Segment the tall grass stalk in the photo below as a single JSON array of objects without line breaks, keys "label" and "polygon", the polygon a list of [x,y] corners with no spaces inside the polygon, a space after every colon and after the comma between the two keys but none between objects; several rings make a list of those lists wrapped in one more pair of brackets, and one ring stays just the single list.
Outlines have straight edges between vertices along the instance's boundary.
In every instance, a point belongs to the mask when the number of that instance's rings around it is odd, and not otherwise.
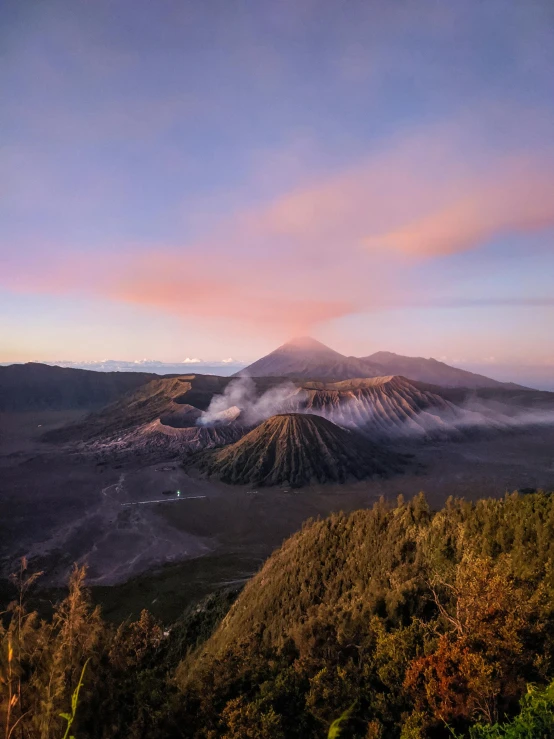
[{"label": "tall grass stalk", "polygon": [[69,732],[75,718],[78,705],[79,693],[84,681],[84,677],[87,666],[91,658],[88,658],[84,664],[80,676],[79,681],[72,695],[71,702],[71,713],[60,713],[59,716],[67,721],[67,724],[63,739],[75,739],[75,736],[69,736]]},{"label": "tall grass stalk", "polygon": [[344,725],[351,716],[355,706],[355,702],[347,709],[342,713],[340,717],[333,721],[329,729],[328,735],[328,739],[337,739],[341,734],[344,728]]}]

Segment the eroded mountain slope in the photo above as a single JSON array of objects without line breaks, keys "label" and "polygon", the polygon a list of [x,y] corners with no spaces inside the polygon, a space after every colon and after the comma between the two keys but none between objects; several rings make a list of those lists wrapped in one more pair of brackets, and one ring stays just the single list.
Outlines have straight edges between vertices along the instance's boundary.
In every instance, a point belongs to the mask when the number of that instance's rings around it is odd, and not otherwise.
[{"label": "eroded mountain slope", "polygon": [[238,441],[225,447],[206,452],[195,459],[194,463],[209,475],[215,475],[225,482],[233,484],[278,485],[302,486],[314,482],[343,482],[350,478],[359,479],[401,471],[403,458],[369,442],[354,431],[346,430],[319,416],[292,413],[273,416],[251,431]]}]

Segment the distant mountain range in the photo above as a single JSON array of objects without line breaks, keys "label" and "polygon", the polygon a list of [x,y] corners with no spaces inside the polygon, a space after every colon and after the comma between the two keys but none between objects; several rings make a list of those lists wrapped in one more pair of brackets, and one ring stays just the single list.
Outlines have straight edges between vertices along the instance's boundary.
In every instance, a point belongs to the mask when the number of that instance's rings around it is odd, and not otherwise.
[{"label": "distant mountain range", "polygon": [[39,410],[95,409],[117,400],[126,394],[161,376],[172,377],[186,375],[228,377],[234,372],[235,376],[246,376],[264,378],[287,378],[302,381],[337,382],[356,379],[401,376],[409,380],[444,388],[526,390],[515,383],[505,383],[445,364],[432,358],[408,357],[388,352],[378,352],[366,357],[345,356],[312,338],[304,337],[287,342],[266,356],[244,368],[233,361],[222,361],[216,365],[205,365],[201,362],[187,361],[174,365],[148,360],[126,364],[110,361],[94,364],[95,370],[35,363],[0,366],[0,411]]},{"label": "distant mountain range", "polygon": [[[110,359],[94,361],[82,361],[64,360],[44,362],[37,361],[26,364],[54,366],[75,369],[108,372],[128,372],[153,373],[160,375],[188,373],[192,371],[203,374],[215,374],[221,376],[229,376],[244,367],[245,363],[232,358],[220,360],[205,360],[187,357],[180,362],[165,362],[153,359],[127,360],[118,360]],[[4,363],[0,363],[1,368]]]},{"label": "distant mountain range", "polygon": [[99,372],[55,366],[37,363],[28,363],[0,366],[0,411],[92,409],[101,407],[116,400],[126,393],[158,378],[157,374],[141,372]]},{"label": "distant mountain range", "polygon": [[308,379],[334,382],[344,380],[372,377],[400,375],[412,380],[445,387],[486,388],[514,388],[521,387],[511,383],[503,383],[484,376],[453,367],[432,358],[410,357],[399,355],[389,352],[378,352],[366,357],[345,356],[310,337],[300,337],[284,344],[269,354],[236,373],[238,375],[248,375],[254,377],[271,376],[295,379]]}]

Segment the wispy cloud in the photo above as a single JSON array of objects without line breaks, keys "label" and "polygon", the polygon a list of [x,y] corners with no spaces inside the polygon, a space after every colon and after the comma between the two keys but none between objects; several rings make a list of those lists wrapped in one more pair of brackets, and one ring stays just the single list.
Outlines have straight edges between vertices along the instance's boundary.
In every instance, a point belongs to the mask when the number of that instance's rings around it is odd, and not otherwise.
[{"label": "wispy cloud", "polygon": [[[554,226],[554,177],[550,164],[522,159],[518,161],[498,164],[496,171],[483,177],[470,177],[454,186],[448,200],[442,204],[430,208],[429,212],[399,228],[367,239],[366,243],[369,248],[389,249],[419,256],[428,256],[454,253],[476,248],[494,238],[511,233],[525,233]],[[437,200],[442,200],[437,192]]]},{"label": "wispy cloud", "polygon": [[[36,267],[14,263],[0,279],[13,289],[58,293],[78,292],[210,321],[230,321],[245,328],[278,333],[310,330],[314,325],[354,313],[383,307],[439,304],[445,300],[410,279],[412,267],[422,260],[430,260],[481,247],[498,236],[554,226],[554,167],[549,151],[540,159],[525,153],[485,155],[460,126],[448,126],[405,137],[360,163],[337,174],[305,182],[262,205],[242,210],[218,225],[200,241],[188,244],[117,245],[100,255],[61,253],[56,249]],[[551,305],[547,299],[508,296],[491,301],[495,304]],[[492,304],[487,295],[482,300],[454,301],[456,305]]]}]

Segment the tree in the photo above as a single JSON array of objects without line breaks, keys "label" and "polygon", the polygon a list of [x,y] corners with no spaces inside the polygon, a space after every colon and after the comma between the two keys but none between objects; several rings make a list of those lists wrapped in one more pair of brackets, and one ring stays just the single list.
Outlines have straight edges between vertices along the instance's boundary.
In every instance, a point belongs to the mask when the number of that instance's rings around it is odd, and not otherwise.
[{"label": "tree", "polygon": [[221,718],[226,728],[222,739],[286,739],[281,727],[281,719],[271,706],[264,706],[263,702],[249,702],[242,696],[229,701],[223,710]]},{"label": "tree", "polygon": [[413,695],[417,710],[427,711],[434,720],[447,723],[451,721],[470,720],[479,717],[491,723],[497,719],[501,708],[505,709],[521,695],[525,684],[523,676],[533,663],[533,655],[526,645],[534,628],[532,618],[534,605],[527,592],[517,587],[510,573],[509,561],[505,559],[494,562],[489,558],[466,556],[456,569],[455,582],[451,583],[435,575],[428,583],[439,614],[437,624],[432,626],[435,630],[444,629],[437,640],[435,649],[431,653],[413,660],[407,671],[404,685]]},{"label": "tree", "polygon": [[551,739],[554,735],[554,681],[547,686],[540,688],[530,685],[521,701],[519,714],[513,720],[501,724],[487,725],[479,724],[470,728],[469,739]]}]

